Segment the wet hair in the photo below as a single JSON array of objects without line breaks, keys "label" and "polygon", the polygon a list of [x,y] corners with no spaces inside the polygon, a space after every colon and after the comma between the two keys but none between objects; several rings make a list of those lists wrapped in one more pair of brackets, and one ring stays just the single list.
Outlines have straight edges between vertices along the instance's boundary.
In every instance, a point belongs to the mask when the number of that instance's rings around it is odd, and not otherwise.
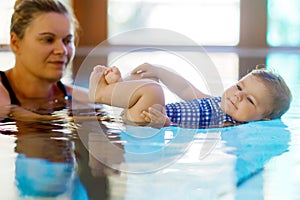
[{"label": "wet hair", "polygon": [[255,69],[250,73],[253,75],[259,78],[268,89],[270,91],[270,95],[272,99],[271,106],[271,111],[267,112],[264,117],[267,118],[271,119],[275,119],[279,118],[289,109],[292,98],[292,96],[289,88],[283,78],[277,73],[273,70],[272,69],[268,69],[263,65],[257,65]]},{"label": "wet hair", "polygon": [[25,32],[28,27],[37,16],[41,14],[48,13],[52,12],[65,15],[69,17],[73,26],[75,34],[75,38],[77,38],[77,31],[79,27],[78,22],[73,13],[72,10],[58,0],[16,0],[14,7],[14,12],[11,19],[10,33],[14,33],[21,39],[23,39]]}]

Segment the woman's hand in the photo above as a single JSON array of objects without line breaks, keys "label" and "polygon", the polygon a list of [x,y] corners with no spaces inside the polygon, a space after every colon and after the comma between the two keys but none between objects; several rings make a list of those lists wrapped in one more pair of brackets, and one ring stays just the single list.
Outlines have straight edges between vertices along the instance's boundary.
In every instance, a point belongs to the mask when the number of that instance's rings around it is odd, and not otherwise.
[{"label": "woman's hand", "polygon": [[145,120],[151,124],[148,125],[154,128],[161,128],[165,126],[170,126],[171,124],[171,122],[166,113],[166,111],[164,107],[160,105],[153,105],[153,106],[148,108],[148,111],[143,111],[143,113],[141,115]]}]

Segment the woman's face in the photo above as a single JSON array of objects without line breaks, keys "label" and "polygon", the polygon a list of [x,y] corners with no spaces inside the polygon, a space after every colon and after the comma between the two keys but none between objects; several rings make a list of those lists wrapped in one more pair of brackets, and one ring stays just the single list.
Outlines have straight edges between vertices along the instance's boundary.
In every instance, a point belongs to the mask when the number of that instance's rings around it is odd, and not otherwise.
[{"label": "woman's face", "polygon": [[74,29],[69,18],[65,15],[52,12],[38,15],[27,28],[23,39],[19,39],[15,34],[12,34],[11,39],[12,46],[16,56],[16,67],[22,70],[25,76],[29,74],[34,78],[41,79],[51,82],[55,82],[61,79],[63,73],[69,62],[73,59],[75,51],[74,40]]}]

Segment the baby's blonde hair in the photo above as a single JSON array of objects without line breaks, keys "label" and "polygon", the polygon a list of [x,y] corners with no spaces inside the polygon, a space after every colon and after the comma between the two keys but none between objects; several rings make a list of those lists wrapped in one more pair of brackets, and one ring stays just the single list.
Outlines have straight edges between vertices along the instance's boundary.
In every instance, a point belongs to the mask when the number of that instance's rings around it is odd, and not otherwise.
[{"label": "baby's blonde hair", "polygon": [[264,118],[275,119],[279,118],[289,109],[292,98],[292,96],[289,88],[283,78],[277,73],[276,74],[274,70],[267,70],[265,66],[261,65],[257,65],[256,69],[254,69],[251,73],[251,74],[260,79],[269,90],[271,98],[272,98],[271,110],[265,114]]}]

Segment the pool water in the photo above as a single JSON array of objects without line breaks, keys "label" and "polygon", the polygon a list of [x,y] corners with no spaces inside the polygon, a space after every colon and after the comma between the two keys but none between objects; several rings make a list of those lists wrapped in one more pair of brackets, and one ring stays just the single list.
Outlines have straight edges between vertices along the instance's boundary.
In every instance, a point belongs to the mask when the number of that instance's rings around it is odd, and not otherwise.
[{"label": "pool water", "polygon": [[[297,90],[300,86],[299,73],[293,76],[298,76],[289,83],[292,90],[294,99],[290,109],[281,120],[254,122],[233,127],[210,129],[191,129],[175,127],[166,127],[159,130],[146,127],[139,127],[125,126],[117,120],[113,122],[105,121],[100,122],[95,118],[88,120],[60,120],[48,122],[27,121],[3,119],[0,124],[0,159],[1,165],[0,178],[0,199],[14,200],[25,199],[70,199],[74,200],[97,199],[185,199],[258,200],[262,199],[279,200],[285,199],[292,200],[300,199],[299,187],[300,183],[300,105]],[[84,109],[79,114],[84,115]],[[91,112],[86,110],[87,115]]]},{"label": "pool water", "polygon": [[[1,146],[0,157],[2,166],[0,183],[1,187],[0,199],[108,199],[277,199],[299,199],[300,174],[299,173],[300,165],[299,148],[300,134],[299,119],[295,110],[299,111],[299,107],[294,107],[292,112],[282,119],[262,122],[255,122],[234,127],[215,129],[189,129],[174,127],[168,127],[158,130],[147,127],[127,127],[117,122],[107,122],[99,123],[97,120],[44,122],[16,121],[3,121],[0,126],[1,133],[0,138]],[[132,133],[133,131],[145,133],[142,138]],[[148,132],[150,136],[146,137]]]}]

